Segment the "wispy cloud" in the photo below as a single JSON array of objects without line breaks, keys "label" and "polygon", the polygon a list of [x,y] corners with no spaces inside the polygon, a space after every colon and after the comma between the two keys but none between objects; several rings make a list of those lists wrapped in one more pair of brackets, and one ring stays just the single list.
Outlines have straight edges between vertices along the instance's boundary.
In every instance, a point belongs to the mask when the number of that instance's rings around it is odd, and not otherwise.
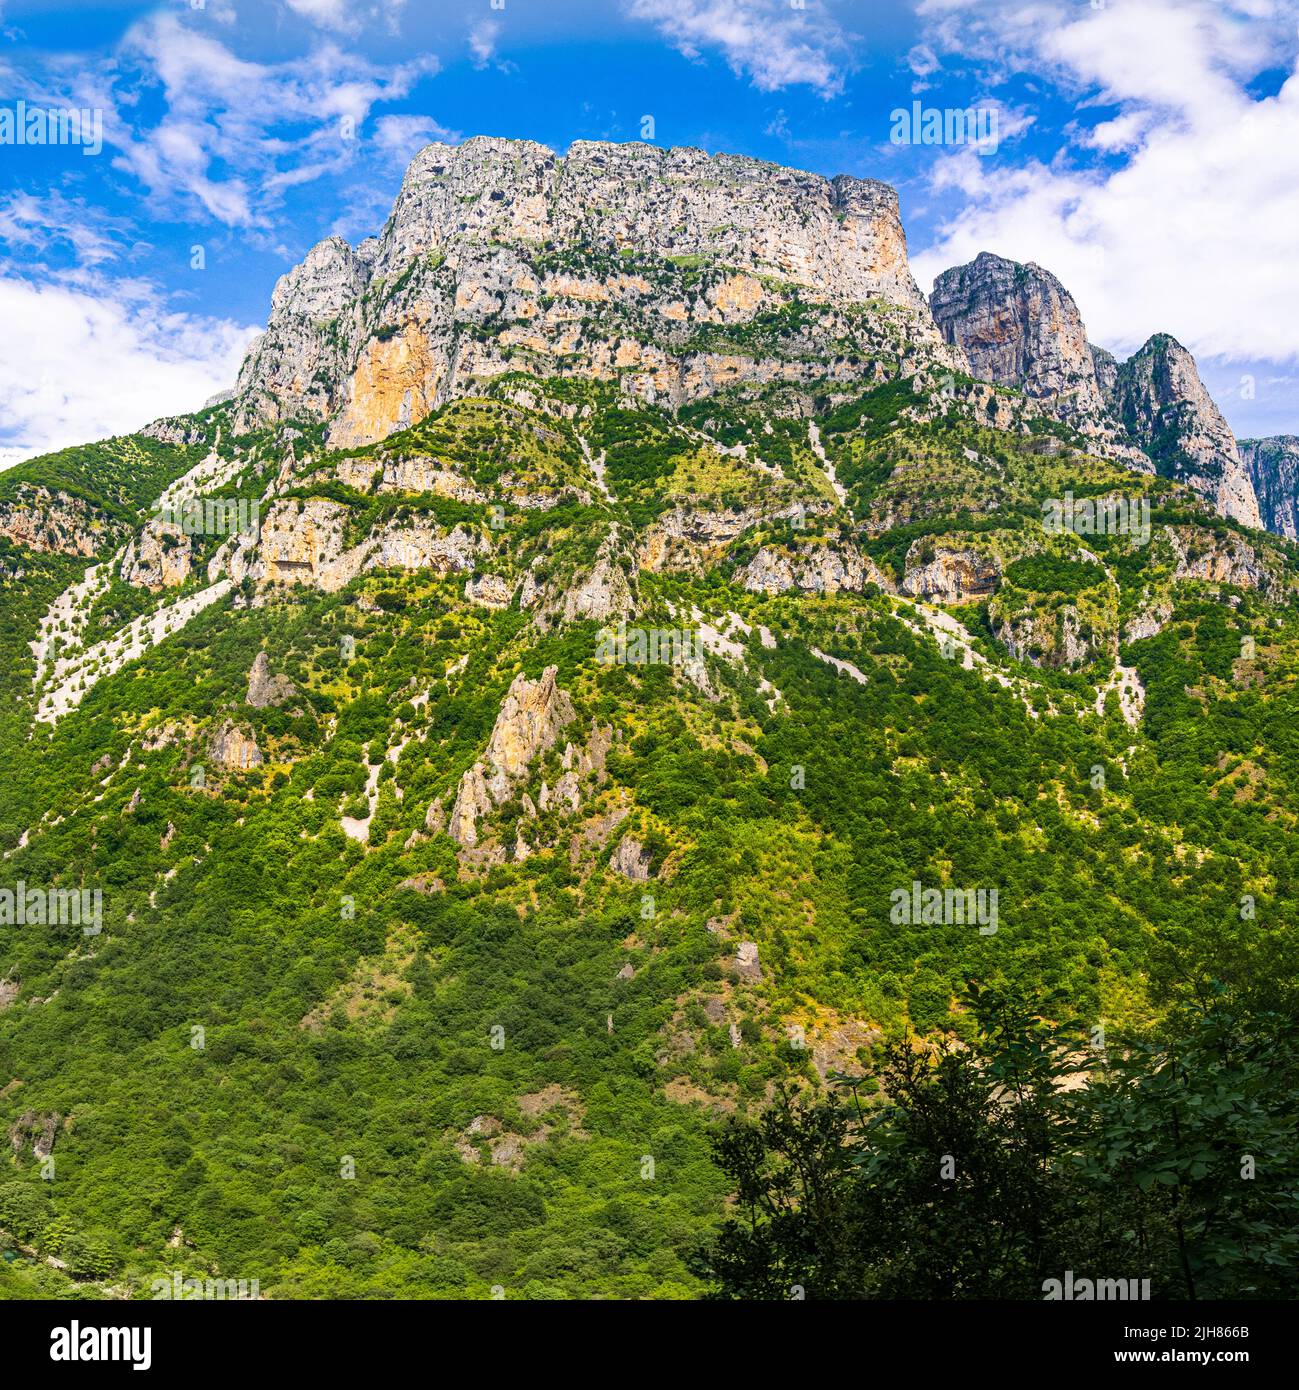
[{"label": "wispy cloud", "polygon": [[[195,31],[174,14],[160,13],[140,22],[127,34],[105,102],[105,138],[119,150],[114,164],[138,178],[156,200],[197,202],[210,217],[232,227],[266,227],[285,190],[344,169],[356,159],[366,137],[365,123],[375,106],[405,97],[418,79],[438,70],[436,58],[426,54],[386,69],[325,39],[303,56],[277,63],[254,62],[240,57],[211,34]],[[150,124],[136,100],[139,85],[160,87],[165,110]]]},{"label": "wispy cloud", "polygon": [[[1130,351],[1156,330],[1172,331],[1196,353],[1243,359],[1299,356],[1299,277],[1294,274],[1294,227],[1299,224],[1299,75],[1295,71],[1299,0],[1135,0],[1097,8],[1051,0],[1011,7],[974,5],[962,0],[925,0],[920,9],[931,23],[925,41],[936,51],[1056,83],[1076,107],[1063,147],[1050,162],[1027,160],[1018,166],[955,154],[938,161],[931,178],[935,190],[960,197],[961,206],[915,263],[922,280],[985,249],[1042,264],[1059,276],[1077,297],[1093,338],[1119,350]],[[1278,70],[1292,74],[1273,94],[1259,95],[1250,84]]]},{"label": "wispy cloud", "polygon": [[737,75],[748,75],[758,89],[772,91],[795,85],[808,85],[827,98],[842,92],[846,73],[853,66],[851,39],[819,0],[807,0],[806,8],[795,8],[786,0],[626,0],[625,10],[632,18],[652,23],[688,58],[699,58],[705,50],[719,49]]}]

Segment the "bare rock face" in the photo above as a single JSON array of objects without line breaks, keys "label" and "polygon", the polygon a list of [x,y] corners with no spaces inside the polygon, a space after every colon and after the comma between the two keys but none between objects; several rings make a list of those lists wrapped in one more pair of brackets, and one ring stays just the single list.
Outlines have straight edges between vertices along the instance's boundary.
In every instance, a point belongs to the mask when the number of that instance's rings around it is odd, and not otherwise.
[{"label": "bare rock face", "polygon": [[1166,527],[1164,533],[1171,547],[1175,563],[1172,579],[1226,584],[1242,588],[1269,591],[1275,582],[1254,548],[1238,536],[1230,535],[1220,540],[1211,533],[1188,527]]},{"label": "bare rock face", "polygon": [[958,604],[986,597],[995,592],[1001,576],[1000,566],[995,557],[966,549],[956,549],[927,542],[922,538],[912,544],[906,559],[902,589],[906,594],[947,604]]},{"label": "bare rock face", "polygon": [[735,577],[748,591],[772,594],[798,590],[818,593],[859,592],[870,582],[887,591],[893,587],[887,576],[867,557],[847,548],[813,543],[787,547],[764,546]]},{"label": "bare rock face", "polygon": [[755,942],[741,942],[737,947],[734,965],[735,971],[739,978],[750,981],[759,981],[762,977],[762,972],[759,960],[759,951]]},{"label": "bare rock face", "polygon": [[547,667],[538,681],[529,681],[521,672],[513,681],[498,714],[484,758],[473,765],[462,778],[447,826],[449,835],[462,846],[473,847],[478,843],[477,820],[508,799],[518,783],[523,780],[533,759],[554,745],[564,727],[576,717],[571,698],[556,683],[557,667]]},{"label": "bare rock face", "polygon": [[1262,524],[1270,531],[1293,540],[1299,539],[1299,436],[1279,436],[1270,438],[1239,441],[1238,447],[1258,500]]},{"label": "bare rock face", "polygon": [[1107,406],[1112,405],[1119,371],[1119,362],[1110,352],[1095,345],[1089,345],[1098,387]]},{"label": "bare rock face", "polygon": [[984,252],[969,264],[951,269],[939,276],[930,299],[930,310],[948,342],[963,348],[976,378],[1018,388],[1032,398],[1045,398],[1082,414],[1099,417],[1103,410],[1103,400],[1081,316],[1071,295],[1053,275],[1034,263],[1021,264]]},{"label": "bare rock face", "polygon": [[1262,526],[1257,495],[1230,429],[1202,383],[1193,356],[1168,334],[1158,334],[1119,368],[1114,393],[1114,410],[1129,434],[1141,444],[1161,475],[1178,479],[1212,502],[1220,514],[1255,528]]},{"label": "bare rock face", "polygon": [[637,247],[667,255],[715,255],[727,264],[860,300],[877,294],[918,309],[923,302],[908,267],[895,190],[881,183],[842,176],[833,181],[740,156],[705,154],[698,149],[577,141],[563,159],[533,142],[476,137],[458,146],[432,144],[421,150],[408,169],[376,260],[377,274],[392,275],[415,255],[443,248],[461,236],[505,243],[580,240],[598,246]]},{"label": "bare rock face", "polygon": [[1075,605],[1067,604],[1057,611],[1008,614],[993,611],[990,615],[995,635],[1012,657],[1036,666],[1067,670],[1077,670],[1091,664],[1102,654],[1101,646],[1094,636],[1087,632]]},{"label": "bare rock face", "polygon": [[269,659],[265,651],[259,651],[250,670],[246,703],[255,708],[262,708],[281,705],[296,695],[296,686],[287,676],[270,674]]},{"label": "bare rock face", "polygon": [[471,577],[466,583],[464,592],[467,600],[480,606],[499,609],[509,606],[512,596],[512,587],[508,581],[498,575],[484,574]]},{"label": "bare rock face", "polygon": [[556,684],[557,667],[547,667],[539,681],[528,681],[521,673],[513,682],[499,712],[487,750],[487,761],[496,769],[512,780],[521,776],[536,755],[547,750],[555,743],[561,731],[575,716],[571,698]]},{"label": "bare rock face", "polygon": [[[443,573],[473,570],[477,556],[489,547],[485,541],[466,526],[458,526],[444,536],[433,521],[389,522],[353,546],[345,544],[350,508],[329,499],[316,497],[303,499],[283,499],[272,504],[264,516],[256,555],[248,566],[248,573],[261,584],[275,586],[303,584],[333,593],[362,573],[377,569],[433,569]],[[243,576],[232,572],[236,580]]]},{"label": "bare rock face", "polygon": [[53,1149],[62,1117],[58,1112],[43,1113],[27,1110],[20,1115],[10,1128],[9,1135],[11,1146],[16,1156],[21,1157],[23,1150],[29,1146],[34,1157],[38,1160],[46,1159]]},{"label": "bare rock face", "polygon": [[652,856],[639,840],[631,834],[626,834],[622,839],[611,857],[609,867],[613,871],[632,881],[644,881],[649,879]]},{"label": "bare rock face", "polygon": [[335,235],[314,246],[301,264],[280,278],[274,289],[268,330],[252,344],[242,366],[235,391],[239,404],[234,417],[236,431],[301,413],[323,414],[329,402],[328,381],[342,378],[348,364],[347,339],[358,331],[359,302],[369,279],[369,267],[345,241]]},{"label": "bare rock face", "polygon": [[1077,303],[1057,278],[1035,263],[1022,264],[985,252],[969,264],[950,269],[938,277],[929,304],[945,339],[963,352],[973,374],[979,379],[1014,388],[1084,435],[1093,451],[1142,471],[1151,471],[1150,461],[1120,427],[1110,407],[1116,365],[1111,355],[1089,344]]},{"label": "bare rock face", "polygon": [[82,499],[60,492],[53,493],[43,486],[19,485],[15,499],[0,503],[0,535],[17,545],[39,552],[90,557],[112,537],[113,530],[102,515]]},{"label": "bare rock face", "polygon": [[[619,379],[636,395],[680,404],[741,380],[832,375],[858,381],[883,355],[911,366],[964,362],[945,345],[911,276],[895,191],[880,182],[843,177],[831,180],[742,157],[634,144],[575,143],[564,158],[532,142],[475,137],[457,146],[429,144],[411,162],[383,234],[353,249],[335,237],[322,242],[276,286],[267,332],[250,348],[239,377],[235,428],[297,417],[327,420],[332,448],[358,447],[413,424],[484,377],[546,365],[546,374]],[[793,286],[808,303],[798,361],[762,361],[760,351],[689,346],[702,325],[741,326],[789,301]],[[579,245],[592,264],[582,271],[558,269],[545,251]],[[867,301],[877,312],[847,316],[842,308]]]},{"label": "bare rock face", "polygon": [[254,735],[228,719],[210,736],[208,744],[208,755],[212,762],[223,769],[241,771],[259,766],[265,761]]},{"label": "bare rock face", "polygon": [[124,582],[156,592],[183,584],[192,573],[193,557],[192,541],[176,523],[154,518],[143,527],[138,537],[129,544],[122,558],[121,577]]},{"label": "bare rock face", "polygon": [[588,619],[600,622],[627,617],[634,611],[635,604],[626,573],[618,560],[614,543],[612,537],[604,543],[590,572],[564,593],[561,608],[562,620],[567,623]]}]

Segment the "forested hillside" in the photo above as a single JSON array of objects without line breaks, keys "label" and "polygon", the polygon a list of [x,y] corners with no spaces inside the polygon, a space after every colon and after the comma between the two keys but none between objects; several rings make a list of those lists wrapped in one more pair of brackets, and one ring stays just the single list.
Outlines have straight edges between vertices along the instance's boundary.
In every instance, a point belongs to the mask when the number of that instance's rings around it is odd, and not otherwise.
[{"label": "forested hillside", "polygon": [[[0,1071],[2,1296],[147,1298],[159,1276],[253,1280],[271,1298],[693,1298],[720,1292],[767,1296],[810,1278],[809,1296],[985,1296],[974,1283],[890,1267],[879,1233],[938,1196],[891,1168],[885,1201],[834,1226],[850,1250],[839,1268],[799,1265],[779,1243],[741,1248],[728,1199],[762,1186],[727,1144],[820,1114],[830,1148],[946,1076],[988,1124],[988,989],[1042,1047],[1031,1085],[1044,1110],[1082,1088],[1080,1134],[1035,1150],[1044,1168],[1082,1166],[1100,1205],[1132,1116],[1119,1102],[1133,1067],[1157,1077],[1170,1048],[1213,1049],[1209,1021],[1227,1008],[1252,1063],[1214,1092],[1231,1128],[1276,1155],[1295,1122],[1293,1041],[1271,1061],[1257,1051],[1293,1017],[1299,773],[1299,550],[1241,522],[1173,471],[1133,466],[1131,442],[966,370],[905,274],[871,289],[832,256],[802,283],[748,263],[743,228],[716,226],[695,251],[608,253],[601,229],[511,243],[485,190],[447,245],[401,242],[401,219],[433,195],[411,176],[385,240],[334,281],[351,248],[324,242],[278,305],[234,400],[132,436],[34,461],[0,477],[5,702],[0,724]],[[1057,1257],[1114,1252],[1060,1222],[995,1289],[1036,1298]],[[1189,1203],[1240,1167],[1234,1147],[1186,1154],[1149,1170]],[[385,354],[401,336],[456,364],[419,409]],[[1167,1216],[1149,1213],[1151,1239],[1123,1248],[1123,1269],[1177,1293]],[[854,218],[893,216],[877,185],[837,190],[817,247]],[[39,919],[18,905],[26,891],[99,893],[92,919]],[[1294,1167],[1262,1161],[1250,1195],[1282,1226]],[[1274,1270],[1238,1260],[1240,1294],[1271,1290]],[[274,374],[303,366],[292,398]]]}]

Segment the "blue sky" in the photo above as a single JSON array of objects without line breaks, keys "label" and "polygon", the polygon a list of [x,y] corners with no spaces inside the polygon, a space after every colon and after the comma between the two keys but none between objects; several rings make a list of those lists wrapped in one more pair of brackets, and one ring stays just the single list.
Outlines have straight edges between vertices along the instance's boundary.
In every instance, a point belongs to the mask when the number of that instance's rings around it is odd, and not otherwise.
[{"label": "blue sky", "polygon": [[[264,322],[275,279],[326,234],[357,239],[381,227],[409,156],[425,141],[488,134],[536,139],[562,152],[573,139],[635,140],[651,115],[656,143],[734,151],[822,172],[880,177],[898,186],[917,277],[926,289],[936,273],[985,249],[1047,266],[1076,296],[1092,339],[1126,356],[1155,331],[1171,331],[1196,353],[1207,382],[1238,434],[1299,433],[1299,78],[1299,0],[646,0],[165,0],[162,4],[12,0],[0,4],[0,118],[20,102],[101,112],[103,147],[0,145],[0,457],[14,457],[135,427],[161,413],[191,408],[233,380],[246,339]],[[913,104],[996,113],[996,148],[894,143],[892,113]]]}]

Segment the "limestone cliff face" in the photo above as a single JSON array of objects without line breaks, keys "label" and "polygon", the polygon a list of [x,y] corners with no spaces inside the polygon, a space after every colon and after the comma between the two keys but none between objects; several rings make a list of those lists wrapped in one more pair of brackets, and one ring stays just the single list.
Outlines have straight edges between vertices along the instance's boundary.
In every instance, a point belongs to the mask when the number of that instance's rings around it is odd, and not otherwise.
[{"label": "limestone cliff face", "polygon": [[556,684],[557,667],[549,666],[538,681],[530,681],[521,673],[513,681],[496,719],[485,755],[463,775],[446,829],[453,839],[463,847],[472,848],[478,844],[478,820],[509,798],[514,787],[525,777],[534,758],[554,745],[563,729],[575,718],[571,697]]},{"label": "limestone cliff face", "polygon": [[1162,475],[1177,478],[1213,502],[1221,514],[1256,528],[1262,525],[1258,500],[1248,471],[1228,425],[1202,383],[1193,356],[1170,335],[1158,334],[1119,368],[1114,391],[1114,410],[1129,433],[1141,444]]},{"label": "limestone cliff face", "polygon": [[1083,414],[1097,416],[1103,412],[1103,400],[1081,316],[1071,295],[1055,277],[1034,263],[1021,264],[984,252],[969,264],[950,269],[938,277],[930,300],[931,312],[948,342],[963,348],[976,378],[1015,387],[1034,398],[1045,398]]},{"label": "limestone cliff face", "polygon": [[1257,497],[1262,521],[1267,530],[1294,540],[1299,538],[1299,436],[1279,436],[1271,438],[1239,441],[1239,450]]},{"label": "limestone cliff face", "polygon": [[231,565],[231,578],[238,582],[247,574],[264,586],[305,584],[330,593],[339,590],[361,573],[376,569],[432,569],[445,573],[471,571],[478,556],[490,548],[486,540],[462,524],[445,534],[431,520],[391,521],[351,546],[347,544],[346,530],[350,508],[328,499],[318,497],[303,499],[284,499],[271,504],[261,526],[258,544],[245,570],[236,559]]},{"label": "limestone cliff face", "polygon": [[0,504],[0,534],[15,544],[34,551],[88,557],[92,556],[114,536],[116,529],[96,510],[80,498],[38,486],[21,485],[14,500]]},{"label": "limestone cliff face", "polygon": [[137,538],[128,545],[122,559],[121,576],[124,582],[156,592],[162,589],[179,586],[189,578],[193,564],[193,542],[176,523],[155,519],[145,525]]},{"label": "limestone cliff face", "polygon": [[1109,354],[1089,344],[1077,303],[1057,278],[1035,263],[1022,264],[985,252],[970,263],[950,269],[938,277],[929,302],[936,321],[946,340],[965,355],[975,378],[1016,389],[1085,436],[1094,452],[1139,470],[1150,471],[1150,462],[1118,424],[1109,405],[1117,365]]},{"label": "limestone cliff face", "polygon": [[995,592],[1001,577],[1001,568],[995,556],[972,550],[933,545],[922,538],[913,543],[906,558],[902,589],[907,594],[948,604],[959,604],[986,597]]},{"label": "limestone cliff face", "polygon": [[822,544],[807,543],[785,547],[765,546],[736,574],[736,580],[750,591],[773,594],[798,590],[817,593],[860,592],[870,582],[887,591],[893,587],[887,576],[869,558],[851,549]]},{"label": "limestone cliff face", "polygon": [[895,191],[885,183],[842,176],[832,180],[735,155],[708,155],[698,149],[577,141],[562,160],[547,147],[529,142],[478,137],[458,146],[430,144],[410,164],[376,257],[376,274],[397,275],[416,255],[444,251],[459,240],[507,243],[574,243],[617,250],[631,248],[663,255],[715,257],[730,266],[758,271],[853,302],[878,295],[920,311],[924,302],[910,273]]},{"label": "limestone cliff face", "polygon": [[[238,381],[236,429],[297,417],[329,420],[330,447],[359,447],[412,424],[480,379],[518,369],[619,380],[629,392],[676,405],[737,381],[871,376],[882,359],[907,372],[934,363],[963,364],[944,343],[910,272],[896,194],[888,185],[844,176],[831,180],[742,157],[650,146],[577,142],[563,159],[534,143],[476,137],[459,146],[430,144],[413,159],[382,235],[353,249],[335,236],[324,241],[276,285],[267,332],[249,350]],[[743,340],[741,329],[796,302],[800,311],[785,322],[786,352]]]}]

